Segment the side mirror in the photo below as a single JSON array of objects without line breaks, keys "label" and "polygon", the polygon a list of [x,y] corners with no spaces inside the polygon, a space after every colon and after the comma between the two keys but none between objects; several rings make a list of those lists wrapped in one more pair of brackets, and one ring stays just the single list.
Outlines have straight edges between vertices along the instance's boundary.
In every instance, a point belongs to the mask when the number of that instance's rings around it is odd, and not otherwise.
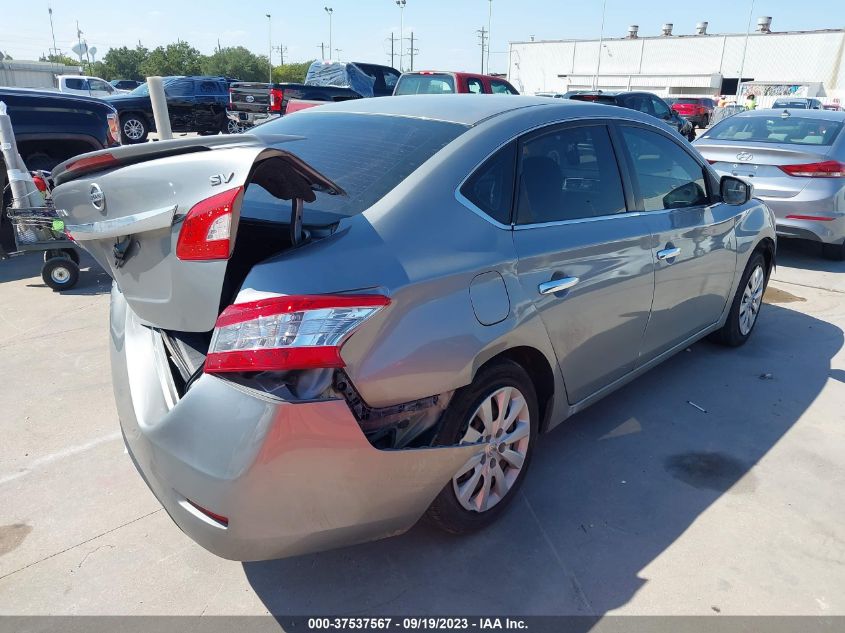
[{"label": "side mirror", "polygon": [[723,202],[732,205],[740,205],[744,204],[750,200],[752,196],[752,185],[738,178],[730,176],[722,176],[720,183],[720,194]]}]

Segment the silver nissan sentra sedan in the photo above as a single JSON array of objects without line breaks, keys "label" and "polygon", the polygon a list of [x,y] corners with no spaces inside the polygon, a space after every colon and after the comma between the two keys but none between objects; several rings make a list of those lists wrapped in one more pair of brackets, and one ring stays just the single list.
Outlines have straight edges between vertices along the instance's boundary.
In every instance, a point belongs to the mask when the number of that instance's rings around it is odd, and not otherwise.
[{"label": "silver nissan sentra sedan", "polygon": [[723,120],[697,139],[694,145],[711,164],[718,174],[739,177],[754,185],[754,195],[767,204],[776,215],[778,235],[821,242],[824,257],[837,260],[845,259],[845,133],[841,132],[845,124],[845,112],[818,110],[780,110],[771,109],[744,112]]},{"label": "silver nissan sentra sedan", "polygon": [[776,251],[774,216],[741,179],[721,177],[689,145],[643,114],[610,106],[523,96],[398,96],[325,105],[276,120],[247,135],[159,142],[85,154],[56,169],[54,196],[69,232],[113,277],[110,335],[113,382],[125,442],[138,470],[175,522],[194,540],[221,557],[250,560],[288,556],[391,536],[407,530],[423,516],[453,534],[469,532],[490,524],[514,498],[544,432],[707,334],[726,345],[742,345],[753,332]]}]

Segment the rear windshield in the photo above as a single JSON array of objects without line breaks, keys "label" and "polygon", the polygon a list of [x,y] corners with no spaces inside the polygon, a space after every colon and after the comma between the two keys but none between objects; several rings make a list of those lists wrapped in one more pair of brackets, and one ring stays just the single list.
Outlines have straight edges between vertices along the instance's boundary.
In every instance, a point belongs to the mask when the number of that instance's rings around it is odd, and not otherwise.
[{"label": "rear windshield", "polygon": [[570,99],[584,101],[601,103],[613,105],[617,105],[617,99],[615,95],[586,94],[575,94],[570,97]]},{"label": "rear windshield", "polygon": [[677,104],[699,104],[702,100],[695,98],[676,98],[672,101]]},{"label": "rear windshield", "polygon": [[[275,143],[268,139],[273,146],[291,152],[344,189],[348,195],[340,197],[318,192],[316,201],[304,205],[304,222],[314,224],[329,224],[343,217],[361,213],[383,197],[437,152],[469,128],[463,124],[395,116],[313,112],[285,116],[255,128],[253,133],[261,137],[284,135],[302,137]],[[280,215],[279,201],[259,187],[248,187],[243,215],[262,219],[288,221],[287,210]]]},{"label": "rear windshield", "polygon": [[449,94],[455,92],[455,86],[454,79],[451,75],[445,74],[411,74],[400,77],[394,93],[396,95],[433,94]]},{"label": "rear windshield", "polygon": [[716,140],[766,142],[786,144],[831,146],[843,126],[843,122],[798,116],[782,117],[779,113],[769,117],[732,117],[724,120],[716,125],[704,137]]},{"label": "rear windshield", "polygon": [[808,109],[808,105],[806,101],[775,101],[772,107],[775,108],[781,108],[804,109]]}]

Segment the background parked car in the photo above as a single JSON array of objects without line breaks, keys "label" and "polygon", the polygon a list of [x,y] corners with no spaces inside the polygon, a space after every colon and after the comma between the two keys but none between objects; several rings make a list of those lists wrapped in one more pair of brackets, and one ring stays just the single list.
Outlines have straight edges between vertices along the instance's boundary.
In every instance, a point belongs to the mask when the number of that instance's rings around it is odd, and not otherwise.
[{"label": "background parked car", "polygon": [[695,128],[690,122],[673,110],[659,96],[646,92],[614,92],[592,91],[572,95],[569,99],[614,105],[642,112],[659,119],[672,128],[678,131],[680,135],[691,141],[695,139]]},{"label": "background parked car", "polygon": [[130,92],[142,84],[143,82],[134,80],[116,79],[118,80],[113,80],[109,83],[118,90]]},{"label": "background parked car", "polygon": [[518,91],[505,79],[488,75],[460,72],[425,71],[403,72],[393,92],[394,96],[422,94],[452,94],[459,93],[482,94],[504,94],[519,95]]},{"label": "background parked car", "polygon": [[[119,145],[119,130],[117,114],[114,108],[101,100],[83,96],[63,94],[53,91],[42,91],[19,88],[0,88],[0,100],[5,103],[14,129],[18,150],[28,169],[50,171],[59,163],[80,154]],[[5,217],[5,210],[11,201],[9,191],[4,194],[7,174],[5,164],[0,154],[0,245],[1,249],[7,251],[15,250],[11,224]]]},{"label": "background parked car", "polygon": [[774,109],[822,109],[822,104],[820,100],[812,98],[782,98],[777,100],[770,106]]},{"label": "background parked car", "polygon": [[236,132],[248,127],[285,114],[291,101],[308,101],[309,105],[367,97],[390,96],[400,75],[399,71],[389,66],[359,62],[340,62],[316,61],[309,67],[304,84],[290,83],[236,82],[230,85],[228,106],[229,132]]},{"label": "background parked car", "polygon": [[690,121],[693,125],[703,129],[707,127],[710,123],[713,111],[716,105],[714,99],[703,97],[678,97],[665,100],[672,109],[684,118]]},{"label": "background parked car", "polygon": [[806,239],[822,243],[823,255],[833,259],[845,259],[845,134],[845,113],[822,110],[789,111],[759,110],[740,113],[713,126],[695,142],[695,146],[719,174],[739,177],[754,185],[754,195],[764,201],[776,214],[778,235]]},{"label": "background parked car", "polygon": [[824,104],[823,107],[824,110],[833,111],[843,111],[843,109],[841,105],[833,103],[829,104]]},{"label": "background parked car", "polygon": [[102,79],[95,77],[79,75],[56,75],[57,83],[59,91],[68,94],[97,97],[100,98],[108,97],[119,93],[120,91],[109,83]]},{"label": "background parked car", "polygon": [[[224,77],[200,76],[178,76],[164,78],[163,82],[172,130],[178,132],[218,133],[227,131],[226,107],[229,99],[228,88],[231,80]],[[120,118],[121,134],[124,143],[138,143],[146,140],[149,132],[156,130],[147,84],[142,84],[130,93],[113,96],[107,99],[108,103],[116,108]]]}]

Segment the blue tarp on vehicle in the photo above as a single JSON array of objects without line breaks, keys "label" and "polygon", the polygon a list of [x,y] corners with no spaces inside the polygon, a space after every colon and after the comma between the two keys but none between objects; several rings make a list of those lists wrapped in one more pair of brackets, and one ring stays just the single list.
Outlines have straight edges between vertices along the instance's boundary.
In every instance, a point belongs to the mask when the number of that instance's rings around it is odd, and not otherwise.
[{"label": "blue tarp on vehicle", "polygon": [[352,63],[329,61],[314,61],[308,69],[305,81],[306,85],[342,87],[350,88],[364,97],[374,97],[373,87],[375,80]]}]

